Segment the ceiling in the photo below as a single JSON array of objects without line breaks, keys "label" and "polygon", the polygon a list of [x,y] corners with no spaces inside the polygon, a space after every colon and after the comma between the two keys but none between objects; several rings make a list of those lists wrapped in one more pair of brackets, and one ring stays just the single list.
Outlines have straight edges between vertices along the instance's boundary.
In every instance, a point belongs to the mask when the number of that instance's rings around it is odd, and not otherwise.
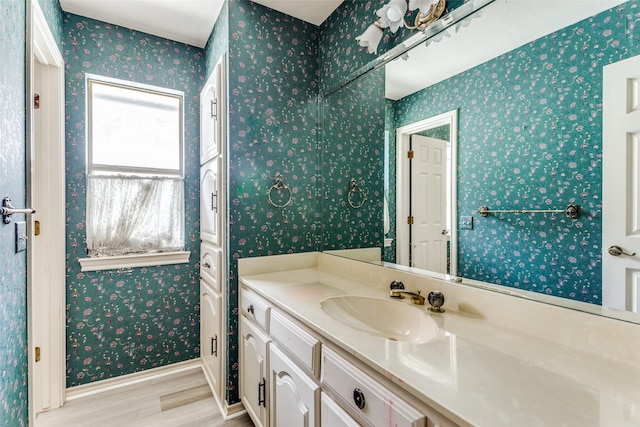
[{"label": "ceiling", "polygon": [[626,0],[496,0],[479,11],[479,17],[470,20],[468,26],[460,28],[457,34],[454,28],[448,29],[449,37],[444,37],[441,41],[418,46],[409,52],[409,59],[405,61],[398,59],[386,65],[386,98],[396,100],[436,83],[442,81],[539,38],[580,21],[624,2]]},{"label": "ceiling", "polygon": [[[225,0],[59,0],[64,11],[110,23],[203,48],[206,44]],[[255,2],[319,26],[344,0],[256,0]]]}]

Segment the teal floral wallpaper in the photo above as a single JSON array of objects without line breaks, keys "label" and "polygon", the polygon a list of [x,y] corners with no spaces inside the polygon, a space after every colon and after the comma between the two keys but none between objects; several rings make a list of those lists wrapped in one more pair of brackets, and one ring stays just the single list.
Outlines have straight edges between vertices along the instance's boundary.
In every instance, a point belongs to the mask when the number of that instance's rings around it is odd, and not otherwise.
[{"label": "teal floral wallpaper", "polygon": [[[15,254],[15,221],[7,225],[0,223],[0,338],[0,403],[0,426],[28,426],[27,351],[26,273],[26,252]],[[0,127],[2,135],[0,163],[0,187],[3,192],[0,197],[10,196],[16,206],[25,206],[25,119],[25,55],[26,3],[21,1],[0,0],[0,93]],[[18,215],[13,220],[24,220],[24,215]]]},{"label": "teal floral wallpaper", "polygon": [[[323,195],[320,200],[322,209],[322,247],[327,250],[348,248],[382,246],[383,237],[384,155],[385,108],[384,91],[384,68],[372,71],[336,92],[322,99],[323,107],[322,115],[321,152]],[[355,179],[359,190],[353,192],[349,203],[350,179]]]},{"label": "teal floral wallpaper", "polygon": [[63,36],[63,13],[58,0],[37,0],[38,3],[44,15],[50,30],[57,43],[60,50]]},{"label": "teal floral wallpaper", "polygon": [[[64,57],[66,64],[66,155],[67,177],[67,383],[69,387],[199,357],[199,225],[199,92],[204,82],[205,57],[202,49],[71,14],[64,14]],[[86,256],[85,233],[86,182],[85,99],[85,73],[89,73],[154,85],[184,92],[186,250],[191,251],[190,264],[81,273],[78,259]]]},{"label": "teal floral wallpaper", "polygon": [[[229,276],[228,299],[229,321],[228,329],[229,373],[227,388],[227,400],[231,403],[238,401],[237,343],[238,339],[237,308],[238,285],[237,278],[237,258],[310,251],[316,250],[319,219],[316,202],[319,189],[317,180],[318,62],[318,36],[316,27],[246,0],[229,0],[229,65],[228,69],[229,117],[228,127],[229,143],[228,157],[229,161]],[[283,208],[276,208],[268,203],[267,192],[272,185],[275,173],[281,173],[292,192],[291,204]]]},{"label": "teal floral wallpaper", "polygon": [[[475,216],[474,230],[459,230],[459,275],[518,288],[597,304],[601,304],[601,248],[602,66],[640,53],[640,34],[637,28],[640,17],[640,2],[634,0],[530,43],[468,71],[396,102],[397,127],[454,109],[459,109],[458,216]],[[481,205],[506,209],[561,209],[570,202],[580,205],[580,218],[572,220],[563,215],[543,214],[478,216],[477,211]]]}]

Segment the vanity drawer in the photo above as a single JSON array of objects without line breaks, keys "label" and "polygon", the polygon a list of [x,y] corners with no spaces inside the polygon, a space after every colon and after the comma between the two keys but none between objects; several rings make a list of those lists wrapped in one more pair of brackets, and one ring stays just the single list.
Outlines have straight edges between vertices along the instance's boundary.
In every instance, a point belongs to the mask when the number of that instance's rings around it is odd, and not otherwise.
[{"label": "vanity drawer", "polygon": [[300,365],[317,378],[319,373],[320,350],[321,346],[320,341],[304,330],[285,315],[274,309],[270,312],[270,335],[286,349],[293,356],[299,361]]},{"label": "vanity drawer", "polygon": [[266,332],[268,332],[268,325],[269,311],[271,307],[269,302],[257,294],[245,288],[243,288],[241,292],[240,310],[243,315],[252,320]]},{"label": "vanity drawer", "polygon": [[323,347],[321,385],[334,392],[336,398],[346,406],[352,414],[359,415],[365,425],[380,426],[385,425],[400,427],[425,427],[427,422],[426,416],[415,409],[390,390],[386,388],[376,380],[330,349]]},{"label": "vanity drawer", "polygon": [[205,243],[201,244],[200,270],[201,278],[219,293],[221,289],[221,249],[217,248]]}]

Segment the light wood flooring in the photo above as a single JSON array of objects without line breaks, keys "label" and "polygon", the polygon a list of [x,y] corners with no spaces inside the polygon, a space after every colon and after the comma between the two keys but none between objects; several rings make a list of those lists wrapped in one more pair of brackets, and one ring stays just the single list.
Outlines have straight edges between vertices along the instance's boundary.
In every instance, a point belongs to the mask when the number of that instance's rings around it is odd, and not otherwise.
[{"label": "light wood flooring", "polygon": [[202,371],[198,368],[181,372],[89,396],[68,401],[63,408],[38,414],[35,427],[161,427],[254,427],[247,414],[224,422]]}]

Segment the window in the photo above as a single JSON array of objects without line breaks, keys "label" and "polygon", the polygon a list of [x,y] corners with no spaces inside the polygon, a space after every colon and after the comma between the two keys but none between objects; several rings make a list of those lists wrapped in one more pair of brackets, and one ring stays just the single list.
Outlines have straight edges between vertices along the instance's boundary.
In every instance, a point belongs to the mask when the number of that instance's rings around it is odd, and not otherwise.
[{"label": "window", "polygon": [[165,89],[88,75],[87,107],[88,147],[87,222],[87,246],[90,257],[118,256],[134,254],[183,251],[184,244],[183,117],[183,94]]}]

